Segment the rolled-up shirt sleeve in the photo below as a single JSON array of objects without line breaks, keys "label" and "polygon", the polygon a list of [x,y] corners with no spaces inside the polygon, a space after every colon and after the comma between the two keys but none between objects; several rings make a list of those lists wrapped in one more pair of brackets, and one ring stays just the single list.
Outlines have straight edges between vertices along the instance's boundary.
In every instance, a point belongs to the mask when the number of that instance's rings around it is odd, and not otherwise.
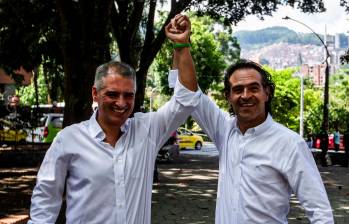
[{"label": "rolled-up shirt sleeve", "polygon": [[64,190],[65,180],[67,172],[67,158],[64,156],[62,143],[58,135],[47,152],[39,170],[37,177],[37,182],[33,192],[31,200],[30,217],[28,224],[49,223],[55,223],[61,207],[62,199],[62,195]]}]

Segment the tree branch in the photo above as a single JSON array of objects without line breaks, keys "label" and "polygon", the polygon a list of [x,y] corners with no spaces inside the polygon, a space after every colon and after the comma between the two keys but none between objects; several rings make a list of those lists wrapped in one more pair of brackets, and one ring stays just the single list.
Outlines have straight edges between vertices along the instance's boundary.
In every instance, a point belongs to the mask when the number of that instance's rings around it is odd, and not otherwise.
[{"label": "tree branch", "polygon": [[118,6],[119,12],[119,17],[118,19],[119,25],[121,28],[122,33],[123,31],[124,33],[127,28],[128,22],[128,1],[122,0],[117,0],[116,2]]},{"label": "tree branch", "polygon": [[[151,18],[150,12],[149,14],[147,26],[147,33],[144,43],[143,52],[142,50],[140,61],[140,69],[144,69],[146,70],[151,64],[156,55],[160,49],[166,38],[165,33],[164,31],[165,27],[175,15],[181,12],[187,7],[188,7],[191,1],[192,0],[183,0],[176,3],[175,0],[171,0],[171,8],[170,12],[162,26],[155,39],[154,39],[153,24],[154,18]],[[151,31],[148,28],[152,27]],[[148,31],[152,32],[153,33],[148,33]],[[154,11],[155,13],[155,9],[154,7]]]},{"label": "tree branch", "polygon": [[142,15],[144,7],[145,2],[143,1],[135,1],[133,10],[129,20],[129,24],[127,25],[127,29],[128,29],[127,33],[130,38],[130,43],[132,43],[135,36],[137,32],[140,25],[140,23],[142,19]]},{"label": "tree branch", "polygon": [[155,14],[156,4],[156,0],[151,0],[149,6],[149,10],[147,22],[146,27],[146,33],[145,37],[144,46],[148,46],[153,41],[154,37],[154,22]]},{"label": "tree branch", "polygon": [[[111,25],[114,31],[113,34],[115,35],[115,39],[116,37],[118,43],[121,43],[122,27],[121,22],[117,22],[120,21],[120,10],[117,9],[115,5],[114,4],[111,10]],[[117,4],[119,4],[118,2]]]}]

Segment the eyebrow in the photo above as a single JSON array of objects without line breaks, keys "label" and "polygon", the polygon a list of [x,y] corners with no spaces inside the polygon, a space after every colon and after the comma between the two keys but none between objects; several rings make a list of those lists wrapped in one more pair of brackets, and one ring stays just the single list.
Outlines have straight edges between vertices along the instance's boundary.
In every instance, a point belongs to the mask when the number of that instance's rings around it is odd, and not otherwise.
[{"label": "eyebrow", "polygon": [[236,85],[232,85],[231,88],[244,87],[259,86],[263,86],[261,83],[257,82],[251,82],[253,83],[249,83],[244,85],[240,84]]},{"label": "eyebrow", "polygon": [[122,93],[121,94],[127,93],[131,94],[135,94],[135,91],[122,91],[122,92],[114,90],[108,90],[104,92],[106,93],[104,94],[115,93],[120,93],[118,94]]}]

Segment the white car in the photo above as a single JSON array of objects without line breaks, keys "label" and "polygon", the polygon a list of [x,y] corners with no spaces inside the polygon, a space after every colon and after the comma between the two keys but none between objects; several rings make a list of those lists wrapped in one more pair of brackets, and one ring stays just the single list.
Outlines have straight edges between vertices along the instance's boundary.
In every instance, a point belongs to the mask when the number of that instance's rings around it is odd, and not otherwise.
[{"label": "white car", "polygon": [[28,135],[26,139],[27,142],[42,143],[51,143],[58,132],[62,129],[63,125],[63,114],[59,113],[47,113],[49,114],[45,114],[40,118],[39,123],[39,127],[33,128],[34,129],[28,131]]}]

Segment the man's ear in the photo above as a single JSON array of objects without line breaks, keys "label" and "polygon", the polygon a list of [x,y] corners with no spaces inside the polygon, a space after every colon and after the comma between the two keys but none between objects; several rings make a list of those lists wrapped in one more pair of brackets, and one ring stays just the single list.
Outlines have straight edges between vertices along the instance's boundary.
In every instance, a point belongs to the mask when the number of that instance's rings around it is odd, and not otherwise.
[{"label": "man's ear", "polygon": [[92,90],[92,97],[93,101],[95,101],[96,103],[97,99],[97,90],[95,86],[93,86],[91,92]]},{"label": "man's ear", "polygon": [[270,92],[270,88],[269,87],[265,87],[266,97],[266,101],[270,100],[269,99]]}]

